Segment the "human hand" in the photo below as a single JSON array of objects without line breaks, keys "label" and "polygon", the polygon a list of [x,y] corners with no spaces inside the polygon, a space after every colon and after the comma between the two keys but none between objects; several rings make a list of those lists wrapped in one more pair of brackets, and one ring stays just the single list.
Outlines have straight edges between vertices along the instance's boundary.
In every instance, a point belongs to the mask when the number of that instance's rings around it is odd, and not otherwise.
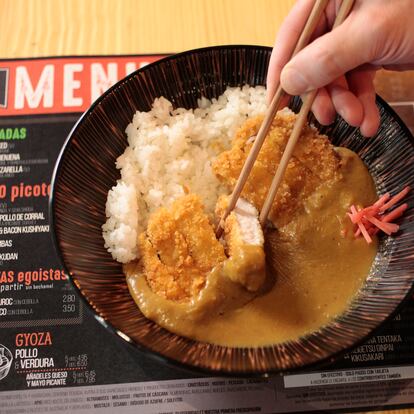
[{"label": "human hand", "polygon": [[269,66],[267,78],[268,100],[274,95],[279,78],[284,91],[292,95],[300,95],[311,90],[320,88],[312,108],[313,113],[321,124],[333,123],[336,111],[351,125],[359,127],[362,134],[369,137],[375,134],[379,125],[379,115],[375,100],[375,91],[373,81],[375,71],[382,67],[391,70],[403,70],[414,69],[414,27],[412,20],[414,9],[414,0],[356,0],[351,13],[342,24],[330,32],[341,2],[340,0],[330,0],[313,36],[313,41],[289,61],[289,57],[293,50],[311,10],[315,0],[298,0],[283,23],[276,39]]}]

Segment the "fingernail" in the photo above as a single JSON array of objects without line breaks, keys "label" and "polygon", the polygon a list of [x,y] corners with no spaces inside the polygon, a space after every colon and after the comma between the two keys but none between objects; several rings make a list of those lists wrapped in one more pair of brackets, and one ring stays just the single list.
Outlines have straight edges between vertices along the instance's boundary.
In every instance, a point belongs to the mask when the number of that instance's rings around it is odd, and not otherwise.
[{"label": "fingernail", "polygon": [[346,108],[340,107],[337,110],[338,114],[346,121],[348,122],[348,110],[347,112]]},{"label": "fingernail", "polygon": [[283,89],[287,92],[292,95],[298,95],[308,91],[310,88],[308,83],[303,76],[300,71],[294,68],[288,66],[283,69],[281,76],[281,82]]}]

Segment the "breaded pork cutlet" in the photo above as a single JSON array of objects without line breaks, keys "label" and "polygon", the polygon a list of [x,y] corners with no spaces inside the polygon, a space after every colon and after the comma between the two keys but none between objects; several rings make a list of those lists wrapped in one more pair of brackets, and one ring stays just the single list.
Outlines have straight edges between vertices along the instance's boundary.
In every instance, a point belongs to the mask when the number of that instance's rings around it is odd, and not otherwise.
[{"label": "breaded pork cutlet", "polygon": [[142,252],[142,259],[145,275],[148,283],[153,292],[167,299],[178,301],[186,301],[196,296],[205,285],[207,273],[226,259],[223,246],[216,238],[213,228],[203,210],[202,203],[197,195],[187,195],[175,201],[169,209],[161,208],[150,217],[146,233],[142,233],[139,238],[139,246]]},{"label": "breaded pork cutlet", "polygon": [[[230,214],[225,223],[226,256],[223,244],[217,240],[212,226],[198,196],[190,194],[176,200],[169,209],[161,208],[151,216],[146,233],[142,233],[139,238],[139,246],[142,252],[142,269],[148,284],[153,292],[169,300],[180,302],[187,302],[196,297],[206,284],[208,274],[214,269],[219,269],[220,275],[242,286],[250,292],[256,292],[262,285],[265,278],[265,258],[263,248],[264,238],[258,219],[257,210],[249,203],[240,199],[235,210]],[[218,205],[220,214],[227,204],[227,198],[222,198]],[[219,297],[219,291],[212,298]]]},{"label": "breaded pork cutlet", "polygon": [[[340,159],[327,137],[319,134],[313,127],[305,126],[289,163],[282,183],[272,207],[269,217],[277,226],[283,226],[291,220],[296,212],[300,210],[304,202],[315,190],[320,184],[339,178]],[[297,115],[284,113],[276,116],[244,188],[242,196],[253,204],[260,211],[265,199],[272,180],[280,161],[295,121]],[[220,154],[213,163],[213,170],[218,178],[232,189],[236,183],[244,163],[253,144],[254,138],[258,133],[263,117],[257,117],[246,121],[238,131],[233,140],[231,149]]]}]

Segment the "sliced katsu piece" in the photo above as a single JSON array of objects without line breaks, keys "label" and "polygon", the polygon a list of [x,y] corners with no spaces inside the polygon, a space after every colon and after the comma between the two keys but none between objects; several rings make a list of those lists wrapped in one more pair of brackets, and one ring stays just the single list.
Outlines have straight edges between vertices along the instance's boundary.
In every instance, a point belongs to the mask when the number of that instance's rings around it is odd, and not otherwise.
[{"label": "sliced katsu piece", "polygon": [[[251,204],[245,200],[240,198],[237,202],[235,209],[230,213],[225,222],[224,229],[224,238],[226,246],[226,252],[229,258],[223,265],[223,273],[233,281],[241,284],[248,290],[253,292],[259,290],[262,286],[266,277],[265,268],[264,239],[263,232],[259,222],[257,209]],[[229,196],[223,196],[219,198],[216,207],[216,213],[217,217],[221,217],[228,204]]]},{"label": "sliced katsu piece", "polygon": [[[340,158],[327,137],[319,134],[313,127],[306,126],[303,131],[292,157],[289,163],[283,180],[272,207],[269,218],[278,227],[285,225],[303,208],[304,201],[323,183],[332,182],[339,178]],[[279,113],[273,122],[272,127],[256,160],[242,193],[243,197],[250,202],[260,211],[293,127],[296,115],[287,113]],[[249,152],[260,127],[263,117],[257,117],[247,121],[237,132],[233,141],[231,149],[220,154],[213,162],[213,170],[218,178],[232,189],[236,183]]]}]

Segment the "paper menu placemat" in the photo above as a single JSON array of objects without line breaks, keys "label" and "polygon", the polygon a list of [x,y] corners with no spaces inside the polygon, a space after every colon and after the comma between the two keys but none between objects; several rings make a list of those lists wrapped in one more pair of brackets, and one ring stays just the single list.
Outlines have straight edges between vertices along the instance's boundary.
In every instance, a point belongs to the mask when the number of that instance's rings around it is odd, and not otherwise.
[{"label": "paper menu placemat", "polygon": [[[334,365],[315,371],[268,379],[230,378],[209,378],[164,365],[143,355],[108,332],[82,303],[72,288],[52,246],[47,208],[51,174],[58,154],[67,135],[83,111],[106,89],[125,75],[160,56],[115,56],[36,59],[0,61],[0,413],[49,412],[90,413],[94,412],[141,413],[265,413],[356,409],[414,404],[414,336],[411,332],[414,324],[414,302],[369,341],[346,355]],[[404,118],[407,105],[395,101],[395,107]]]}]

